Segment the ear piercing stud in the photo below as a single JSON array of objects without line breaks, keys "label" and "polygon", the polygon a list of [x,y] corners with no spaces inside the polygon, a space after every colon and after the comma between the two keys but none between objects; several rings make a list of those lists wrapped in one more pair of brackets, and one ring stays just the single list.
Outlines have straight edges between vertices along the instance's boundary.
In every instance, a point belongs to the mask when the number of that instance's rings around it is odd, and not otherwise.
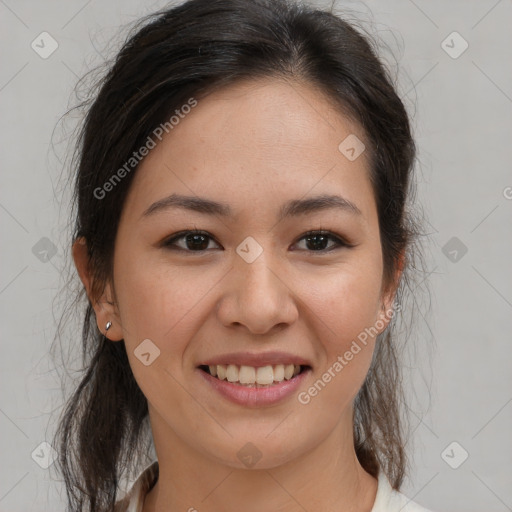
[{"label": "ear piercing stud", "polygon": [[106,324],[105,329],[105,338],[107,332],[110,328],[112,326],[112,322],[110,321],[109,320]]}]

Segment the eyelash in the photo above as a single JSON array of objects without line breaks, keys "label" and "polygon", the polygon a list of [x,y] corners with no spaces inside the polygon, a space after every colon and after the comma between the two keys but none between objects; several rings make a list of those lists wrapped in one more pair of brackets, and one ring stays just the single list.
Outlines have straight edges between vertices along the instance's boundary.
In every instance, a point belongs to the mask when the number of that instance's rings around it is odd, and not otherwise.
[{"label": "eyelash", "polygon": [[[339,236],[329,231],[323,230],[312,230],[304,233],[294,244],[298,243],[309,236],[325,236],[334,241],[336,245],[326,249],[314,250],[303,249],[307,252],[324,254],[333,250],[345,247],[346,249],[354,246]],[[191,250],[176,246],[175,242],[189,235],[202,235],[212,240],[219,245],[211,235],[207,232],[199,230],[187,230],[175,234],[165,240],[162,245],[168,249],[191,253],[205,253],[210,249],[198,250]]]}]

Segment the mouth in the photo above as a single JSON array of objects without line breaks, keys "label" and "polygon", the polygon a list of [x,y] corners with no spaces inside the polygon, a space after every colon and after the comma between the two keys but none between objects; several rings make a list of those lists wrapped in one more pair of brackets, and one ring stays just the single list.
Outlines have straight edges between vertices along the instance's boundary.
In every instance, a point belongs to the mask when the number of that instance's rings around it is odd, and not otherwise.
[{"label": "mouth", "polygon": [[252,388],[260,388],[271,387],[293,379],[299,375],[311,369],[309,365],[299,365],[298,364],[283,364],[269,365],[257,367],[251,366],[231,364],[207,365],[200,365],[198,368],[212,377],[220,381],[226,381],[236,385]]}]

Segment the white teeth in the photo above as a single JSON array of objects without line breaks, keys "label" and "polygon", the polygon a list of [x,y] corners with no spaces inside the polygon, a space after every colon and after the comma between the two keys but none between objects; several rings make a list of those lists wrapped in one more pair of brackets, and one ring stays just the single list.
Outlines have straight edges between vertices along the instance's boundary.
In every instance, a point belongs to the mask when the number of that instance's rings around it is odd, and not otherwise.
[{"label": "white teeth", "polygon": [[285,374],[284,369],[284,365],[277,365],[273,367],[274,379],[274,381],[278,382],[282,382],[284,379]]},{"label": "white teeth", "polygon": [[289,364],[284,367],[284,378],[287,380],[291,379],[293,376],[294,370],[294,366],[293,364]]},{"label": "white teeth", "polygon": [[233,383],[237,383],[248,386],[253,386],[256,384],[263,386],[281,382],[284,380],[289,380],[300,373],[300,365],[289,364],[287,365],[279,364],[273,366],[269,365],[261,367],[253,367],[244,365],[240,366],[231,364],[227,365],[208,365],[210,374],[220,380],[226,380]]},{"label": "white teeth", "polygon": [[237,366],[233,365],[228,365],[227,367],[226,376],[228,381],[231,382],[235,382],[239,380],[239,371]]},{"label": "white teeth", "polygon": [[263,385],[268,384],[272,384],[274,380],[273,371],[273,370],[272,366],[265,366],[263,367],[259,367],[256,372],[256,382]]},{"label": "white teeth", "polygon": [[256,371],[254,367],[245,366],[241,366],[239,372],[239,379],[238,379],[241,384],[254,384],[256,381]]},{"label": "white teeth", "polygon": [[216,365],[217,371],[217,377],[221,380],[227,379],[226,378],[226,366],[224,365]]}]

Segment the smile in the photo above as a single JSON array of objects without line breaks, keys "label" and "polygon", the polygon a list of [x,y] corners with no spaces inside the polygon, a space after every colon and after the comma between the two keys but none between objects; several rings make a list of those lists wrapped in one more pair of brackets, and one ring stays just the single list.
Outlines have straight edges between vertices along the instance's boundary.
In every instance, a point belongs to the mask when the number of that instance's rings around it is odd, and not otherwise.
[{"label": "smile", "polygon": [[249,387],[268,387],[291,379],[299,374],[307,368],[305,365],[283,364],[269,365],[258,367],[231,364],[225,365],[220,364],[218,365],[200,365],[200,369],[221,381],[227,380],[228,382]]}]

